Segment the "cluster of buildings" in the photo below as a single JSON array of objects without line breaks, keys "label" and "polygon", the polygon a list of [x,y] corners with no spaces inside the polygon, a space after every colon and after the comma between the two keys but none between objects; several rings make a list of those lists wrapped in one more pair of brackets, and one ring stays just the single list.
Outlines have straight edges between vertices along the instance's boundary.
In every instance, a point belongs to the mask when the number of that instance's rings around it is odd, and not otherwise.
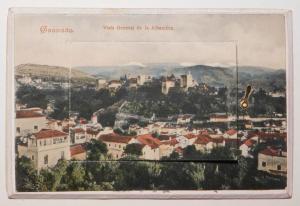
[{"label": "cluster of buildings", "polygon": [[[235,128],[223,129],[212,127],[207,128],[192,126],[194,115],[190,114],[181,114],[173,116],[171,121],[153,118],[146,125],[130,124],[126,135],[117,134],[112,127],[103,127],[98,122],[99,111],[95,112],[90,121],[71,114],[68,119],[60,120],[50,119],[47,114],[53,112],[54,102],[50,102],[46,110],[39,108],[28,108],[23,105],[16,105],[15,132],[18,157],[25,156],[31,159],[38,170],[56,165],[59,159],[74,160],[87,160],[87,150],[86,145],[93,139],[101,140],[107,147],[110,158],[119,159],[129,155],[124,151],[128,145],[133,144],[142,152],[139,158],[149,160],[159,160],[164,157],[168,157],[175,152],[181,157],[185,148],[191,145],[203,153],[209,153],[216,147],[227,147],[239,150],[242,156],[249,158],[257,158],[257,169],[272,174],[285,176],[287,171],[286,130],[286,119],[281,114],[275,114],[273,118],[265,117],[252,117],[245,115],[238,118],[243,121],[244,129],[238,132]],[[112,80],[98,79],[96,89],[106,88],[112,91],[116,91],[122,87],[136,88],[155,80],[150,75],[139,75],[135,77],[129,76],[119,80]],[[167,94],[173,89],[180,89],[184,91],[200,85],[193,79],[192,74],[188,73],[177,78],[173,75],[160,78],[162,94]],[[68,83],[50,83],[41,79],[28,76],[20,76],[16,78],[18,84],[30,85],[40,89],[49,89],[57,87],[68,88]],[[237,117],[229,114],[221,113],[212,114],[206,123],[215,124],[235,122]],[[124,118],[116,118],[115,127],[125,121]],[[281,93],[271,94],[281,98]],[[258,145],[265,145],[257,152]],[[122,116],[119,112],[117,115]]]},{"label": "cluster of buildings", "polygon": [[17,85],[26,85],[34,87],[38,89],[52,90],[57,89],[69,89],[70,87],[70,85],[68,79],[64,78],[42,78],[29,75],[18,75],[20,76],[16,76],[16,81]]},{"label": "cluster of buildings", "polygon": [[[98,90],[103,88],[107,88],[113,91],[115,91],[122,87],[124,85],[128,86],[130,88],[136,88],[145,84],[146,83],[153,81],[153,77],[149,75],[138,75],[137,77],[129,76],[125,76],[125,78],[118,80],[112,80],[108,81],[105,79],[98,79],[96,89]],[[187,74],[182,75],[178,78],[176,78],[173,74],[169,76],[162,77],[161,84],[161,92],[164,94],[168,94],[170,90],[171,89],[177,87],[181,88],[185,91],[186,91],[190,88],[197,86],[198,84],[196,80],[194,80],[190,72]]]},{"label": "cluster of buildings", "polygon": [[272,132],[255,131],[251,130],[239,131],[233,128],[222,132],[218,129],[189,128],[186,123],[193,117],[190,115],[178,115],[177,120],[178,124],[172,124],[165,122],[154,122],[142,127],[136,124],[130,125],[128,131],[130,135],[121,135],[114,132],[113,128],[107,127],[103,128],[98,122],[95,113],[92,117],[90,121],[77,117],[70,117],[69,119],[59,120],[49,119],[45,113],[41,108],[18,108],[16,111],[16,131],[17,154],[19,157],[26,156],[32,160],[36,168],[40,169],[54,166],[59,159],[74,160],[85,160],[87,156],[86,144],[93,139],[101,140],[107,147],[110,158],[115,159],[119,159],[126,156],[125,150],[128,144],[134,144],[140,149],[141,153],[139,158],[149,160],[158,160],[164,157],[169,157],[172,153],[176,152],[179,156],[183,156],[183,151],[187,146],[194,145],[197,150],[203,153],[209,153],[213,148],[220,147],[227,147],[239,149],[242,156],[254,158],[254,151],[257,145],[263,143],[269,145],[257,153],[258,165],[256,169],[279,175],[285,175],[287,170],[286,165],[286,147],[277,147],[271,143],[277,141],[286,142],[286,132]]},{"label": "cluster of buildings", "polygon": [[97,90],[104,89],[102,88],[107,88],[112,91],[115,91],[122,87],[124,85],[128,86],[130,88],[136,88],[139,86],[141,86],[148,82],[151,82],[153,79],[153,77],[149,75],[139,75],[136,77],[129,75],[124,75],[126,76],[122,79],[116,80],[111,80],[109,81],[105,79],[101,78],[97,80],[96,89]]}]

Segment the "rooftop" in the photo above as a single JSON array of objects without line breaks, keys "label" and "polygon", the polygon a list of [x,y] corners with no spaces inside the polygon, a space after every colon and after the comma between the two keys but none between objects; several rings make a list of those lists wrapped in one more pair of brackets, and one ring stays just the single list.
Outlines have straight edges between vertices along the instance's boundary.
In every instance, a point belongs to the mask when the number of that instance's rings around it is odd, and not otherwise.
[{"label": "rooftop", "polygon": [[132,139],[135,137],[131,136],[123,136],[113,133],[112,134],[108,134],[102,135],[98,138],[104,142],[108,142],[123,143],[127,143]]},{"label": "rooftop", "polygon": [[141,135],[137,136],[137,140],[142,144],[150,146],[152,149],[157,148],[161,143],[159,139],[155,138],[150,134],[144,134],[146,135]]},{"label": "rooftop", "polygon": [[20,110],[16,111],[16,116],[17,120],[19,118],[30,118],[45,117],[45,115],[44,115],[37,110],[33,109],[35,110]]},{"label": "rooftop", "polygon": [[71,156],[84,153],[86,152],[86,150],[84,146],[85,145],[79,144],[75,145],[74,145],[70,147],[70,150]]},{"label": "rooftop", "polygon": [[67,133],[56,130],[46,129],[44,129],[36,133],[34,133],[34,136],[38,139],[43,139],[50,138],[59,137],[66,136],[69,134]]},{"label": "rooftop", "polygon": [[269,156],[275,156],[282,157],[286,157],[286,151],[282,151],[281,149],[271,148],[267,148],[263,150],[258,153],[263,154]]}]

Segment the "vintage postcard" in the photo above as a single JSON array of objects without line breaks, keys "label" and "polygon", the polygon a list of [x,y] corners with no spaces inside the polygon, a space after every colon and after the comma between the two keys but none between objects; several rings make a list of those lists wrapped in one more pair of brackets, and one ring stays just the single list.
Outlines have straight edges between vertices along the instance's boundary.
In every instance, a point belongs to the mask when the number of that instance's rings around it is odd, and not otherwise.
[{"label": "vintage postcard", "polygon": [[8,173],[8,193],[13,198],[227,198],[286,198],[291,196],[292,166],[292,108],[291,65],[290,12],[282,10],[241,10],[192,10],[146,9],[29,9],[15,8],[10,11],[8,25],[7,109]]}]

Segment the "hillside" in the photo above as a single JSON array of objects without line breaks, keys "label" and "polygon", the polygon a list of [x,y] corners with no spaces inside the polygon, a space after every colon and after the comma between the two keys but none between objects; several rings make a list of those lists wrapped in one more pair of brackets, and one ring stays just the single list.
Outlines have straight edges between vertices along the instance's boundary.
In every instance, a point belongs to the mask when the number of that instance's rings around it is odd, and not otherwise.
[{"label": "hillside", "polygon": [[95,81],[95,77],[81,71],[80,71],[73,69],[69,70],[71,69],[65,67],[51,66],[47,65],[29,64],[23,64],[16,66],[15,70],[16,74],[17,75],[30,75],[36,77],[45,78],[49,78],[67,80],[70,76],[72,79],[72,81],[78,81],[83,82],[94,83]]},{"label": "hillside", "polygon": [[233,69],[226,68],[222,67],[215,67],[204,65],[197,65],[195,66],[186,67],[182,68],[177,68],[173,70],[174,74],[177,75],[184,74],[190,72],[197,81],[198,82],[206,83],[210,85],[219,86],[224,86],[224,85],[228,86],[232,86],[232,84],[235,84],[236,80],[236,75]]},{"label": "hillside", "polygon": [[[244,87],[250,83],[254,88],[263,88],[268,91],[279,90],[284,91],[286,83],[285,76],[285,70],[280,69],[276,70],[268,68],[256,67],[245,66],[241,66],[238,70],[238,75],[239,87]],[[174,69],[174,74],[178,75],[179,74],[190,72],[197,81],[205,83],[216,86],[222,86],[224,85],[230,87],[235,85],[236,81],[236,72],[235,68],[215,67],[208,66],[204,65],[196,65],[196,66]]]}]

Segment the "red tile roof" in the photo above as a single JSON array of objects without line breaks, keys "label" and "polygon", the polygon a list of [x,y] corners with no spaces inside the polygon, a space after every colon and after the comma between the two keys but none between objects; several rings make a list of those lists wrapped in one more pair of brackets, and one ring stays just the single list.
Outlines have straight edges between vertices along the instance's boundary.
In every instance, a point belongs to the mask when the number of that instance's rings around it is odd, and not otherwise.
[{"label": "red tile roof", "polygon": [[210,139],[213,141],[211,142],[218,143],[223,143],[224,139],[221,135],[220,137]]},{"label": "red tile roof", "polygon": [[177,137],[175,136],[177,135],[159,135],[159,137],[158,137],[161,141],[164,140],[169,140]]},{"label": "red tile roof", "polygon": [[282,154],[282,150],[273,148],[267,148],[263,150],[259,152],[259,153],[269,156],[283,156]]},{"label": "red tile roof", "polygon": [[67,133],[56,130],[46,129],[44,129],[36,133],[34,133],[34,136],[38,139],[44,139],[49,138],[60,137],[69,135]]},{"label": "red tile roof", "polygon": [[199,135],[195,142],[194,143],[194,144],[198,144],[205,145],[209,143],[210,142],[212,142],[212,138],[211,140],[210,136],[206,135]]},{"label": "red tile roof", "polygon": [[226,134],[231,135],[233,135],[237,133],[238,132],[234,129],[231,129],[227,131],[226,130]]},{"label": "red tile roof", "polygon": [[85,133],[84,129],[80,128],[75,128],[74,131],[76,133]]},{"label": "red tile roof", "polygon": [[150,134],[144,134],[146,135],[141,135],[137,136],[137,140],[142,144],[150,146],[152,149],[157,148],[158,148],[158,147],[161,143],[159,139],[155,138]]},{"label": "red tile roof", "polygon": [[71,156],[84,153],[86,152],[86,150],[84,146],[85,145],[79,144],[78,145],[74,145],[70,147],[70,150]]},{"label": "red tile roof", "polygon": [[113,133],[114,134],[108,134],[102,135],[98,138],[104,142],[108,142],[121,143],[127,143],[132,139],[135,137],[131,136],[121,136],[117,134]]},{"label": "red tile roof", "polygon": [[190,133],[186,135],[183,135],[188,139],[197,138],[197,135]]},{"label": "red tile roof", "polygon": [[174,146],[179,143],[176,138],[173,138],[173,139],[165,141],[162,141],[161,144]]},{"label": "red tile roof", "polygon": [[41,114],[42,113],[35,111],[37,110],[19,110],[17,111],[16,112],[16,116],[17,120],[19,118],[32,118],[41,117],[45,117],[45,115]]},{"label": "red tile roof", "polygon": [[247,139],[244,143],[246,146],[251,147],[256,143],[256,141],[251,139]]},{"label": "red tile roof", "polygon": [[100,131],[89,129],[87,129],[86,133],[89,134],[93,135],[97,135],[99,132]]}]

